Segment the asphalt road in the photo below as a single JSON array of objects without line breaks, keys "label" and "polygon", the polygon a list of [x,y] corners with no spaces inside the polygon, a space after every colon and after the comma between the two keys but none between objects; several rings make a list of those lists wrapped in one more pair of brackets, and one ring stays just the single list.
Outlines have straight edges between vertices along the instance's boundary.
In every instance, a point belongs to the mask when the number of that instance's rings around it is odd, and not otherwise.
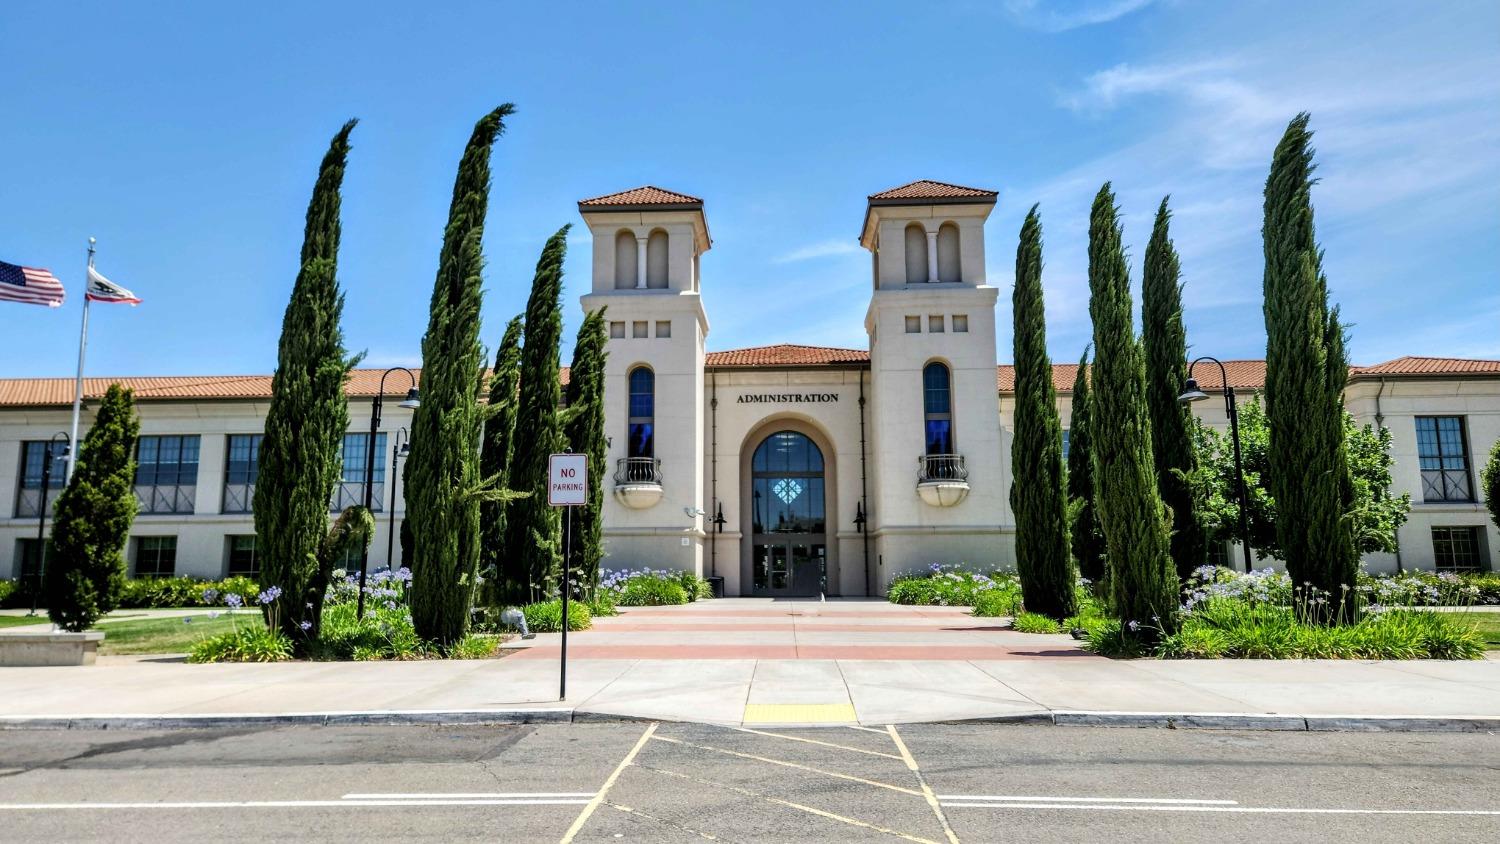
[{"label": "asphalt road", "polygon": [[0,841],[432,840],[555,841],[811,841],[1048,842],[1125,841],[1500,841],[1500,736],[1485,734],[1334,734],[939,725],[754,731],[694,725],[627,723],[478,728],[371,727],[123,732],[0,732]]}]

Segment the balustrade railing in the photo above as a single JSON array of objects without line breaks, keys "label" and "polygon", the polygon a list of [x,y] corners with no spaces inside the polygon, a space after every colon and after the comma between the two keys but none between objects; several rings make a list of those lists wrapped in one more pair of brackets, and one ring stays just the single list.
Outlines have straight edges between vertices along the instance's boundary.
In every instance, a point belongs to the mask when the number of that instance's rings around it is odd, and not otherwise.
[{"label": "balustrade railing", "polygon": [[660,486],[662,482],[661,463],[660,458],[644,457],[627,457],[618,460],[614,480],[617,485],[628,484],[638,485],[643,484],[652,484]]},{"label": "balustrade railing", "polygon": [[967,481],[968,473],[963,455],[955,454],[930,454],[919,457],[918,483],[958,481]]}]

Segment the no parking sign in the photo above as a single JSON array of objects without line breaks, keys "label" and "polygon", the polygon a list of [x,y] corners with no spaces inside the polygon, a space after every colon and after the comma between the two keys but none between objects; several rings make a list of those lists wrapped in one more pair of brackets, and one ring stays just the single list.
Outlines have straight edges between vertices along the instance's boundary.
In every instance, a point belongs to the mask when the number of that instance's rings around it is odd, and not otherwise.
[{"label": "no parking sign", "polygon": [[[550,506],[570,508],[587,504],[588,487],[587,480],[587,454],[553,453],[549,459],[548,502]],[[564,517],[563,572],[561,591],[562,612],[560,664],[560,683],[559,700],[566,699],[566,670],[569,609],[569,598],[571,590],[571,510]]]}]

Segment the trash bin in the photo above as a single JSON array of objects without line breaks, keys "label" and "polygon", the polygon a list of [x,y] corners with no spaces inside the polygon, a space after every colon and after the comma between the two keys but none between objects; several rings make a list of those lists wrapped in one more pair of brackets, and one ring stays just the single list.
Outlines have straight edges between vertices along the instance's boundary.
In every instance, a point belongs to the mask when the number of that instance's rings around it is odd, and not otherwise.
[{"label": "trash bin", "polygon": [[711,593],[714,598],[723,598],[725,594],[724,589],[724,578],[721,576],[714,576],[706,578],[711,588]]}]

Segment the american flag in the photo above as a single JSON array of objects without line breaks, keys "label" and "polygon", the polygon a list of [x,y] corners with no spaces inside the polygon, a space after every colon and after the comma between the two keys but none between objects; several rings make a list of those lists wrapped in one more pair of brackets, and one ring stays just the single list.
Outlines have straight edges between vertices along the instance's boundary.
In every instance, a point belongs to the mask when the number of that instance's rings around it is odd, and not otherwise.
[{"label": "american flag", "polygon": [[0,300],[58,307],[64,303],[65,291],[62,285],[48,270],[21,266],[0,262]]}]

